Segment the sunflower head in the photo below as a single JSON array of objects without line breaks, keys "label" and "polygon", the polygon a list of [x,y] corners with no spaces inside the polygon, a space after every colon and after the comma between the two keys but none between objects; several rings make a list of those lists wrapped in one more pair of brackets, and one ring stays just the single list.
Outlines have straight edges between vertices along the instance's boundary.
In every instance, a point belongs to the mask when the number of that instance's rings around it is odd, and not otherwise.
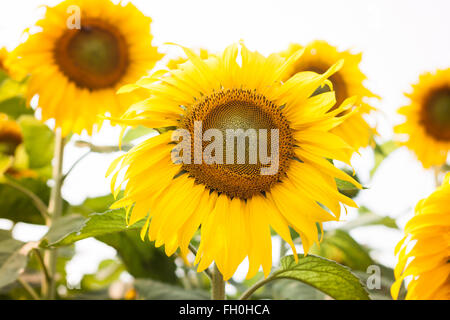
[{"label": "sunflower head", "polygon": [[396,281],[391,288],[392,296],[397,299],[402,282],[405,278],[410,280],[407,286],[407,292],[406,299],[433,300],[450,300],[450,208],[449,204],[450,194],[450,174],[448,172],[441,187],[440,187],[426,199],[420,201],[415,208],[415,216],[405,225],[405,236],[396,247],[395,252],[398,257],[398,262],[395,268]]},{"label": "sunflower head", "polygon": [[156,48],[151,45],[152,37],[150,30],[151,19],[145,16],[131,4],[115,4],[108,0],[66,0],[53,7],[47,7],[45,16],[35,24],[42,29],[39,33],[29,34],[25,42],[18,46],[13,52],[16,68],[23,70],[31,75],[29,87],[29,99],[39,93],[39,107],[42,111],[42,120],[55,119],[55,127],[61,127],[64,135],[72,131],[79,134],[83,129],[92,132],[94,124],[100,125],[99,114],[109,113],[116,116],[123,112],[125,107],[134,101],[135,97],[129,95],[118,97],[114,93],[126,83],[134,82],[149,71],[161,57]]},{"label": "sunflower head", "polygon": [[[271,272],[271,227],[295,250],[289,228],[293,228],[300,234],[305,254],[319,238],[316,223],[340,219],[341,203],[357,206],[352,200],[339,193],[334,178],[339,178],[360,186],[355,180],[333,166],[329,159],[337,159],[348,163],[353,150],[343,139],[330,132],[355,112],[352,108],[355,100],[347,100],[331,111],[336,102],[333,90],[312,96],[318,88],[330,83],[327,79],[343,66],[341,60],[322,73],[300,72],[287,79],[286,74],[302,54],[302,49],[285,58],[275,53],[267,57],[251,51],[242,44],[228,46],[223,53],[204,58],[185,48],[187,61],[168,72],[158,72],[122,90],[127,91],[138,88],[148,90],[148,98],[131,106],[122,117],[113,121],[125,125],[142,125],[153,128],[164,127],[166,132],[144,141],[113,162],[106,175],[113,174],[112,183],[113,192],[117,195],[121,184],[126,181],[125,196],[114,204],[113,208],[126,207],[129,225],[145,217],[146,223],[141,233],[142,237],[148,236],[158,246],[165,245],[166,254],[171,255],[179,248],[183,257],[187,255],[190,241],[200,228],[201,242],[194,262],[201,272],[214,261],[225,278],[229,279],[242,261],[247,257],[250,263],[248,277],[255,275],[261,265],[266,276]],[[116,184],[120,172],[124,173],[122,183]]]},{"label": "sunflower head", "polygon": [[412,93],[406,95],[410,100],[410,104],[399,109],[398,113],[405,116],[406,120],[402,124],[395,126],[395,132],[400,134],[401,143],[413,151],[426,169],[434,165],[442,165],[446,163],[450,149],[450,69],[445,70],[439,70],[434,73],[426,73],[421,75],[417,84],[413,85],[413,89]]},{"label": "sunflower head", "polygon": [[[334,133],[342,137],[353,147],[357,149],[368,146],[372,141],[376,131],[364,118],[375,108],[368,104],[366,100],[369,98],[377,97],[362,84],[367,77],[362,73],[359,67],[362,58],[362,54],[354,54],[349,51],[338,51],[337,48],[324,41],[313,41],[306,46],[304,55],[297,63],[293,64],[286,76],[289,77],[298,72],[307,71],[312,71],[318,73],[324,72],[340,59],[344,59],[345,63],[340,70],[329,77],[332,86],[325,85],[317,90],[314,94],[318,94],[326,91],[335,90],[337,104],[330,110],[343,103],[347,98],[354,96],[358,97],[356,103],[359,107],[357,112],[340,126],[334,128]],[[286,56],[302,47],[298,44],[291,44],[287,50],[280,54]]]},{"label": "sunflower head", "polygon": [[22,143],[23,139],[21,129],[19,125],[16,121],[10,120],[6,114],[0,113],[0,153],[8,155],[14,155],[16,148]]}]

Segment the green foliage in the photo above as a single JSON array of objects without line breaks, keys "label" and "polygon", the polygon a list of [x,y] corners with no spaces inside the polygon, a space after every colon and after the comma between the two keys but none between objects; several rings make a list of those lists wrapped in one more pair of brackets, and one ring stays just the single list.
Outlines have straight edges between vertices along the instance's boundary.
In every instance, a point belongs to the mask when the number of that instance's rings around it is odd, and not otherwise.
[{"label": "green foliage", "polygon": [[23,81],[16,81],[8,77],[6,73],[0,70],[0,112],[6,114],[10,117],[14,119],[18,118],[22,115],[31,115],[35,112],[32,109],[27,107],[26,102],[25,93],[27,81],[25,78]]},{"label": "green foliage", "polygon": [[374,151],[375,163],[370,173],[372,177],[373,176],[380,165],[389,155],[391,153],[397,149],[398,145],[393,141],[388,141],[384,143],[380,145],[381,144],[376,144]]},{"label": "green foliage", "polygon": [[205,300],[209,299],[209,293],[206,291],[198,289],[187,290],[180,287],[171,285],[156,281],[152,280],[144,279],[136,279],[134,283],[135,288],[138,294],[138,299],[159,300]]},{"label": "green foliage", "polygon": [[[360,191],[360,189],[351,183],[347,181],[336,178],[335,177],[336,184],[339,191],[341,193],[350,198],[355,198],[358,194]],[[357,175],[352,173],[354,172],[353,171],[348,169],[343,169],[344,172],[351,176],[358,182],[360,182],[360,181]]]},{"label": "green foliage", "polygon": [[90,237],[95,237],[122,231],[136,229],[140,229],[143,225],[145,221],[140,221],[131,226],[127,226],[125,220],[125,212],[122,208],[118,210],[113,210],[102,213],[95,213],[91,214],[86,218],[80,215],[69,215],[56,220],[44,238],[45,240],[44,245],[53,246],[57,247],[71,244],[83,239]]},{"label": "green foliage", "polygon": [[122,143],[125,144],[130,143],[134,140],[146,135],[153,133],[156,133],[155,129],[146,127],[144,126],[137,126],[136,128],[132,128],[128,130],[126,134],[123,136]]},{"label": "green foliage", "polygon": [[347,232],[340,230],[336,230],[325,233],[324,238],[320,245],[321,246],[314,245],[311,249],[311,253],[330,259],[347,266],[354,270],[366,271],[367,267],[374,263],[369,254],[368,251],[355,241]]},{"label": "green foliage", "polygon": [[355,219],[346,223],[341,229],[346,230],[350,230],[355,228],[360,227],[375,225],[382,225],[389,228],[398,229],[397,223],[393,218],[386,216],[382,216],[372,212],[366,207],[363,206],[359,208],[359,216]]},{"label": "green foliage", "polygon": [[[154,247],[152,244],[146,243],[140,239],[139,232],[145,221],[138,222],[130,226],[126,225],[124,210],[113,210],[102,213],[95,213],[89,214],[87,218],[76,214],[68,215],[56,220],[44,238],[42,245],[57,247],[69,245],[86,238],[93,237],[111,246],[116,249],[128,271],[132,275],[136,277],[157,279],[165,282],[174,283],[178,282],[175,272],[176,267],[173,258],[167,257],[163,251]],[[92,198],[89,202],[93,202]]]},{"label": "green foliage", "polygon": [[[36,224],[46,224],[44,219],[30,198],[22,192],[8,185],[0,183],[0,218],[8,219],[14,222],[22,222]],[[47,185],[46,180],[42,178],[30,178],[14,179],[10,178],[16,183],[32,192],[41,199],[44,203],[48,203],[50,193],[50,189]]]},{"label": "green foliage", "polygon": [[347,268],[333,261],[313,255],[300,257],[297,264],[293,256],[286,256],[281,261],[281,268],[274,273],[270,278],[277,279],[291,279],[299,281],[309,285],[321,291],[332,298],[339,300],[369,300],[368,294],[358,278]]},{"label": "green foliage", "polygon": [[147,242],[142,241],[139,234],[139,230],[130,230],[128,231],[118,232],[95,237],[99,240],[111,246],[116,249],[128,272],[133,276],[137,278],[149,278],[158,280],[169,283],[175,284],[179,282],[175,274],[176,266],[174,262],[174,258],[167,257],[163,250],[154,247],[154,245]]},{"label": "green foliage", "polygon": [[83,277],[81,282],[81,286],[82,290],[92,290],[92,291],[104,289],[106,288],[115,281],[119,279],[120,276],[125,270],[124,266],[116,260],[108,259],[100,262],[97,272],[92,274],[88,274]]},{"label": "green foliage", "polygon": [[24,141],[25,149],[29,159],[29,168],[39,172],[44,175],[50,177],[51,171],[51,162],[53,158],[54,148],[54,133],[43,123],[31,116],[21,116],[18,121],[22,131]]},{"label": "green foliage", "polygon": [[30,249],[32,248],[33,244],[27,244],[9,237],[7,235],[5,232],[2,232],[0,238],[0,288],[10,284],[14,282],[18,278],[20,274],[26,267],[28,262],[28,254]]}]

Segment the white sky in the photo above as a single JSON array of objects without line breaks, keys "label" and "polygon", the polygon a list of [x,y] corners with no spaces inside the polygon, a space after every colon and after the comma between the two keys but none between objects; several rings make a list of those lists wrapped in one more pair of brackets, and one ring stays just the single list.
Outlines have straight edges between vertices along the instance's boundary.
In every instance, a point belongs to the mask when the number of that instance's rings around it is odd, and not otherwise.
[{"label": "white sky", "polygon": [[[367,87],[383,98],[376,106],[385,114],[378,119],[383,142],[392,138],[392,124],[399,120],[394,111],[407,102],[403,95],[417,79],[418,75],[424,71],[450,67],[450,45],[450,1],[429,1],[393,0],[361,1],[356,0],[338,1],[333,0],[309,1],[247,1],[177,0],[155,1],[137,0],[133,2],[146,14],[153,18],[152,29],[156,45],[173,42],[192,47],[203,47],[214,51],[221,50],[230,43],[243,39],[249,47],[265,54],[286,48],[290,42],[306,43],[315,39],[324,39],[342,49],[353,48],[356,52],[363,51],[362,71],[368,76]],[[432,192],[434,184],[433,175],[422,168],[409,151],[402,149],[395,152],[379,169],[375,177],[358,199],[358,204],[366,206],[381,214],[397,217],[406,212],[399,220],[401,227],[411,215],[415,203]],[[107,165],[116,155],[92,155],[80,164],[66,182],[63,192],[65,197],[72,202],[79,203],[87,196],[103,195],[109,192],[109,183],[103,178]],[[11,50],[16,44],[21,32],[43,11],[35,8],[42,4],[54,4],[60,1],[24,0],[8,1],[0,0],[0,46],[5,45]],[[394,264],[393,248],[402,234],[382,227],[354,231],[352,235],[362,243],[376,248],[372,255],[390,266]],[[79,254],[70,267],[75,282],[83,272],[93,272],[101,259],[114,255],[114,251],[92,240],[84,240],[77,247]],[[367,150],[353,160],[355,167],[367,184],[368,172],[373,164],[370,151]],[[114,144],[117,140],[117,130],[106,127],[92,141],[99,144]],[[35,239],[46,230],[19,225],[16,235],[24,239]],[[69,146],[64,162],[66,169],[86,151]]]}]

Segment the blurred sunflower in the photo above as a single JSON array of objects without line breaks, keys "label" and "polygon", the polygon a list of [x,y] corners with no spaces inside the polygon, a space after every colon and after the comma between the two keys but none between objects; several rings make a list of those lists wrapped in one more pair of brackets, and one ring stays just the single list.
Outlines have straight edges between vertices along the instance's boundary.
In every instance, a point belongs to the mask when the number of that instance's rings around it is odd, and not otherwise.
[{"label": "blurred sunflower", "polygon": [[[297,63],[292,66],[286,77],[287,78],[298,72],[305,71],[310,71],[322,73],[333,65],[337,60],[342,59],[346,60],[343,67],[329,78],[333,86],[332,88],[325,86],[317,90],[315,94],[326,91],[331,90],[335,91],[337,101],[336,105],[340,105],[343,101],[349,97],[356,96],[358,98],[355,104],[359,106],[358,110],[341,125],[331,130],[336,134],[345,139],[353,148],[357,150],[361,147],[365,147],[372,143],[374,134],[376,134],[376,130],[367,123],[363,116],[369,114],[374,108],[365,102],[365,98],[378,97],[364,87],[363,82],[366,78],[359,68],[359,63],[361,62],[362,54],[353,54],[348,51],[339,51],[333,46],[324,41],[313,41],[306,46],[304,55]],[[303,46],[296,44],[291,44],[287,50],[281,53],[282,56],[288,56]]]},{"label": "blurred sunflower", "polygon": [[[408,283],[406,299],[433,300],[450,300],[450,208],[449,204],[450,194],[450,173],[447,173],[443,183],[438,189],[427,198],[422,200],[417,204],[414,217],[405,225],[405,236],[396,247],[395,252],[398,257],[398,262],[395,268],[395,274],[396,280],[391,289],[392,296],[396,299],[398,295],[403,279],[412,275],[412,280]],[[412,249],[409,247],[413,244]]]},{"label": "blurred sunflower", "polygon": [[414,152],[425,168],[428,168],[434,165],[442,165],[446,163],[450,149],[450,69],[439,70],[434,73],[426,73],[421,75],[417,84],[413,85],[413,92],[405,95],[410,98],[411,103],[399,109],[398,113],[406,117],[406,121],[395,127],[395,133],[407,135],[407,139],[401,142]]},{"label": "blurred sunflower", "polygon": [[8,55],[8,53],[7,49],[3,47],[4,48],[0,48],[0,71],[8,72],[7,71],[7,69],[5,63],[7,59]]},{"label": "blurred sunflower", "polygon": [[[39,94],[39,106],[42,110],[42,120],[55,119],[55,127],[61,127],[64,136],[70,132],[79,133],[85,129],[91,134],[94,124],[102,124],[96,116],[107,113],[117,116],[124,112],[124,107],[133,103],[133,97],[126,95],[119,97],[114,93],[126,83],[134,82],[149,71],[161,57],[156,48],[151,45],[152,37],[150,30],[151,19],[145,16],[132,4],[114,4],[108,0],[66,0],[53,7],[47,7],[45,16],[35,24],[42,30],[33,34],[29,34],[27,39],[13,51],[12,64],[16,70],[23,70],[31,75],[28,95],[30,99],[35,95]],[[80,10],[80,26],[76,28],[76,7]]]},{"label": "blurred sunflower", "polygon": [[[335,181],[335,176],[361,187],[356,181],[335,167],[328,159],[337,159],[349,163],[353,149],[341,138],[330,132],[352,114],[337,116],[353,106],[354,100],[347,100],[330,112],[335,102],[334,92],[326,92],[310,97],[317,87],[330,82],[326,79],[341,67],[342,60],[322,74],[307,72],[299,73],[282,82],[286,73],[300,56],[302,49],[285,59],[276,54],[265,57],[256,52],[251,52],[243,45],[230,45],[222,53],[203,60],[189,49],[183,48],[189,60],[168,74],[158,73],[120,90],[126,92],[138,88],[149,89],[148,99],[132,106],[117,122],[123,125],[143,125],[149,127],[183,128],[194,136],[194,122],[201,121],[204,129],[217,128],[223,132],[227,129],[279,129],[279,170],[273,175],[261,175],[262,164],[207,164],[204,159],[198,164],[174,163],[171,158],[174,147],[170,131],[146,140],[113,162],[107,172],[107,176],[115,172],[112,179],[113,192],[117,195],[123,182],[127,182],[124,197],[116,202],[111,208],[126,207],[129,225],[147,217],[141,236],[148,234],[150,241],[156,240],[155,246],[165,245],[166,254],[170,256],[179,248],[185,257],[191,239],[201,225],[201,240],[195,260],[199,271],[203,271],[214,261],[225,279],[229,279],[246,256],[249,260],[248,278],[254,276],[261,266],[267,277],[272,267],[271,227],[296,251],[290,235],[289,225],[300,234],[305,254],[319,237],[316,223],[340,219],[341,202],[350,206],[357,206],[352,200],[339,193]],[[122,169],[125,170],[122,183],[115,184]],[[326,210],[319,203],[331,210]]]},{"label": "blurred sunflower", "polygon": [[15,178],[34,177],[38,176],[36,172],[27,168],[23,164],[24,159],[23,150],[19,148],[23,142],[23,134],[20,125],[15,121],[10,119],[6,114],[0,113],[0,176],[6,174]]}]

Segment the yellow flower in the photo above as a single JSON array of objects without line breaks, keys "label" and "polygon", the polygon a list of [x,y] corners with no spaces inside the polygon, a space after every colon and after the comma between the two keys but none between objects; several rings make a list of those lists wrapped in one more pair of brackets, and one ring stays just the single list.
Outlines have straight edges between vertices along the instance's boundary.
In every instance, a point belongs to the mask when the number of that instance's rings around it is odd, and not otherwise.
[{"label": "yellow flower", "polygon": [[8,72],[7,71],[7,69],[5,63],[8,57],[8,53],[7,49],[3,47],[4,48],[0,48],[0,71]]},{"label": "yellow flower", "polygon": [[23,139],[21,129],[19,125],[16,121],[10,120],[6,114],[0,113],[0,153],[7,155],[14,155],[16,148],[22,143]]},{"label": "yellow flower", "polygon": [[[188,61],[188,58],[184,56],[179,56],[168,61],[167,66],[170,69],[177,69],[179,65]],[[207,59],[211,54],[207,49],[201,48],[197,51],[199,51],[199,55],[201,59]]]},{"label": "yellow flower", "polygon": [[[161,57],[156,48],[151,45],[152,37],[150,30],[151,19],[145,16],[131,4],[114,4],[108,0],[66,0],[53,7],[47,7],[45,17],[35,24],[43,30],[29,35],[25,42],[20,45],[14,50],[11,65],[16,65],[17,70],[24,70],[31,75],[29,86],[29,98],[39,94],[39,106],[42,110],[42,120],[55,119],[56,128],[61,127],[64,135],[72,131],[77,134],[86,129],[91,134],[94,124],[102,124],[97,115],[108,113],[118,116],[133,102],[133,97],[126,95],[118,97],[115,91],[126,83],[134,82],[149,71]],[[78,7],[79,9],[79,28],[77,28]]]},{"label": "yellow flower", "polygon": [[[330,132],[350,115],[336,117],[353,105],[354,100],[347,100],[333,111],[329,111],[335,103],[335,92],[327,92],[311,97],[312,93],[323,84],[330,83],[326,79],[340,68],[342,60],[321,75],[311,72],[299,73],[283,82],[284,74],[301,55],[302,49],[286,59],[276,54],[265,57],[258,53],[250,51],[243,45],[230,45],[221,53],[204,60],[190,50],[183,48],[189,60],[168,74],[162,71],[123,88],[124,92],[138,88],[148,88],[149,98],[132,106],[117,122],[124,125],[155,127],[164,127],[172,130],[144,141],[113,162],[106,175],[114,173],[111,184],[115,195],[120,191],[120,184],[116,184],[119,174],[124,173],[122,182],[127,182],[123,198],[117,201],[111,208],[126,207],[129,225],[147,217],[141,235],[155,241],[156,246],[165,245],[166,254],[170,256],[179,248],[183,257],[187,255],[189,242],[201,225],[201,240],[195,260],[199,271],[204,271],[214,260],[225,279],[229,279],[243,260],[248,256],[249,264],[248,278],[254,276],[262,265],[265,276],[269,274],[272,264],[271,227],[296,251],[291,238],[289,227],[294,228],[301,236],[305,254],[318,238],[317,223],[340,219],[341,202],[350,206],[357,206],[352,200],[339,193],[335,181],[336,177],[360,186],[356,181],[335,167],[328,159],[337,159],[348,163],[353,150],[344,140]],[[171,154],[174,150],[173,129],[185,129],[195,138],[195,122],[203,123],[203,130],[216,128],[222,133],[229,129],[276,129],[279,134],[278,170],[271,174],[261,175],[261,169],[268,167],[260,162],[221,164],[195,160],[195,151],[182,163],[172,161]],[[202,150],[210,145],[200,142]],[[319,203],[331,210],[325,210]]]},{"label": "yellow flower", "polygon": [[450,149],[450,69],[439,70],[434,73],[426,73],[421,75],[417,84],[413,85],[413,92],[407,95],[412,103],[399,109],[398,112],[406,117],[406,121],[395,127],[395,133],[406,135],[405,139],[401,143],[406,146],[415,153],[417,157],[424,167],[428,168],[434,165],[441,165],[446,163]]},{"label": "yellow flower", "polygon": [[[358,96],[356,104],[360,106],[358,110],[341,125],[333,129],[333,132],[346,140],[351,146],[357,150],[361,147],[365,147],[372,143],[374,134],[376,134],[376,130],[367,123],[363,116],[368,114],[376,108],[369,105],[364,99],[377,96],[363,86],[363,82],[366,78],[359,68],[359,64],[363,54],[353,54],[348,51],[339,51],[333,46],[324,41],[313,41],[305,47],[305,52],[302,58],[297,63],[293,65],[287,75],[287,78],[298,72],[305,71],[310,71],[322,73],[333,65],[337,60],[342,59],[346,60],[343,67],[329,78],[332,83],[336,95],[337,105],[340,105],[347,97]],[[302,47],[297,44],[291,44],[287,50],[281,53],[285,57]],[[330,90],[326,87],[320,91]]]},{"label": "yellow flower", "polygon": [[[396,299],[403,280],[408,276],[412,277],[407,287],[406,299],[434,300],[439,299],[450,300],[450,201],[450,172],[445,177],[443,184],[427,198],[420,201],[416,206],[415,215],[405,226],[405,236],[396,247],[395,252],[398,257],[398,262],[395,268],[395,274],[396,280],[391,289],[392,296]],[[410,247],[414,243],[412,250]]]}]

